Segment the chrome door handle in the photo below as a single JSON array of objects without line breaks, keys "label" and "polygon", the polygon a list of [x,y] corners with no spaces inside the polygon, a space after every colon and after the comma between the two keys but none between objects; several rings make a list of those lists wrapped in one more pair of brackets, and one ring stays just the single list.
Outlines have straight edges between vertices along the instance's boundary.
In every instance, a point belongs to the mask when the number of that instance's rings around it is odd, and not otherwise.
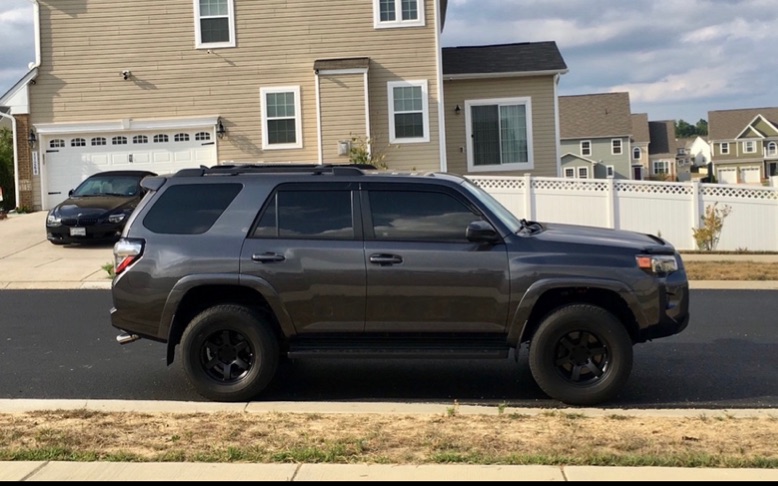
[{"label": "chrome door handle", "polygon": [[276,253],[268,252],[267,253],[257,254],[252,254],[252,260],[256,262],[263,263],[281,262],[285,260],[284,256]]},{"label": "chrome door handle", "polygon": [[403,258],[397,255],[383,254],[374,254],[369,256],[369,261],[372,263],[382,265],[388,265],[399,264],[403,262]]}]

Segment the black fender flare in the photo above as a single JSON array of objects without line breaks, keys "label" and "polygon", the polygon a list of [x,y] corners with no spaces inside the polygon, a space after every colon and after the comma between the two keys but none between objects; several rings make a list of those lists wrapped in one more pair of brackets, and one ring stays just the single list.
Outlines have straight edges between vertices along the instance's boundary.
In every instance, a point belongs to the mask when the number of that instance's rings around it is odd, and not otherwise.
[{"label": "black fender flare", "polygon": [[526,336],[529,318],[537,302],[547,291],[564,288],[587,288],[600,289],[614,292],[624,300],[638,322],[639,327],[643,327],[647,323],[647,319],[639,304],[638,299],[633,290],[623,282],[611,279],[595,278],[575,278],[565,277],[563,278],[550,278],[538,280],[531,285],[522,297],[517,307],[508,329],[508,342],[518,347],[524,340]]}]

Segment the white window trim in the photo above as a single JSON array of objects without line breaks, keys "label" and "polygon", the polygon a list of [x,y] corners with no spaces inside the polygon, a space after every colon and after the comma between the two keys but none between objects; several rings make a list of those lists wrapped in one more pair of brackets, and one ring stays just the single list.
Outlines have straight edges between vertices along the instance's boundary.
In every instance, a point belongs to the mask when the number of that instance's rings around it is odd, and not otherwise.
[{"label": "white window trim", "polygon": [[[576,168],[576,177],[580,179],[588,179],[589,177],[589,168],[584,166],[582,166]],[[581,177],[581,173],[583,173],[585,177]]]},{"label": "white window trim", "polygon": [[730,152],[729,147],[729,143],[725,142],[719,144],[719,148],[720,154],[724,155],[728,155]]},{"label": "white window trim", "polygon": [[374,28],[378,29],[387,28],[421,27],[425,26],[424,4],[425,0],[416,0],[417,2],[418,19],[402,21],[402,0],[394,0],[395,3],[396,21],[381,21],[380,16],[380,0],[373,0],[374,8]]},{"label": "white window trim", "polygon": [[606,168],[606,174],[607,178],[614,178],[615,176],[615,166],[613,165],[607,165]]},{"label": "white window trim", "polygon": [[574,168],[565,168],[564,171],[564,177],[567,178],[575,178],[576,174],[576,169]]},{"label": "white window trim", "polygon": [[[622,155],[624,151],[624,144],[622,139],[618,138],[613,138],[615,139],[611,139],[611,154],[614,155]],[[618,142],[618,153],[616,150],[616,142]]]},{"label": "white window trim", "polygon": [[[300,86],[285,86],[283,87],[272,87],[260,88],[262,125],[262,146],[263,150],[273,150],[298,149],[303,147],[302,136],[301,104],[300,95]],[[287,93],[294,92],[296,142],[284,144],[269,144],[268,131],[267,120],[268,122],[267,110],[266,95],[273,93]]]},{"label": "white window trim", "polygon": [[[389,122],[389,133],[390,143],[394,144],[417,143],[430,142],[429,104],[428,80],[411,80],[409,81],[396,81],[387,83]],[[424,136],[413,138],[397,138],[395,134],[394,90],[396,87],[421,87],[422,93],[422,113]]]},{"label": "white window trim", "polygon": [[777,142],[769,142],[766,144],[765,151],[765,155],[769,157],[773,157],[777,155],[778,155],[778,144],[775,143]]},{"label": "white window trim", "polygon": [[750,154],[756,153],[757,152],[756,141],[751,140],[747,140],[742,142],[743,153]]},{"label": "white window trim", "polygon": [[[591,156],[592,154],[592,144],[590,140],[582,140],[580,143],[580,154],[583,156]],[[588,144],[588,154],[586,151],[584,144]]]},{"label": "white window trim", "polygon": [[197,49],[227,48],[236,46],[235,25],[234,0],[227,0],[228,10],[229,41],[223,42],[203,43],[202,41],[200,19],[201,21],[200,8],[200,0],[193,0],[194,10],[195,36],[195,45]]},{"label": "white window trim", "polygon": [[[465,100],[465,107],[466,140],[467,146],[467,166],[468,172],[492,172],[505,171],[528,170],[534,169],[534,157],[533,148],[534,144],[533,135],[532,112],[531,97],[517,97],[515,98],[501,98],[477,100]],[[473,159],[474,155],[472,132],[471,107],[475,106],[492,105],[517,105],[524,104],[527,120],[527,139],[528,143],[527,152],[528,162],[482,166],[476,166]]]},{"label": "white window trim", "polygon": [[[654,175],[666,175],[670,174],[670,165],[668,161],[660,160],[662,161],[653,161],[652,164],[652,171]],[[660,163],[661,164],[663,165],[666,171],[664,172],[659,172],[657,171],[657,167]]]},{"label": "white window trim", "polygon": [[[634,147],[633,150],[633,160],[640,160],[642,155],[642,151],[640,147]],[[637,153],[637,157],[635,156]]]}]

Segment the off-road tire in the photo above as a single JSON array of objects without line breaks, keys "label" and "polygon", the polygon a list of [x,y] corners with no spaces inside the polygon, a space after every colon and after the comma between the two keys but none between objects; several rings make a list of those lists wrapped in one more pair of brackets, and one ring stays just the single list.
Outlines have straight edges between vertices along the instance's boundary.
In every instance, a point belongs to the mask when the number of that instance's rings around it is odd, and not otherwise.
[{"label": "off-road tire", "polygon": [[550,397],[571,405],[589,406],[612,399],[626,382],[631,372],[633,360],[633,343],[623,324],[611,313],[602,308],[587,304],[572,304],[559,309],[546,316],[531,340],[529,348],[529,364],[532,375],[539,387]]}]

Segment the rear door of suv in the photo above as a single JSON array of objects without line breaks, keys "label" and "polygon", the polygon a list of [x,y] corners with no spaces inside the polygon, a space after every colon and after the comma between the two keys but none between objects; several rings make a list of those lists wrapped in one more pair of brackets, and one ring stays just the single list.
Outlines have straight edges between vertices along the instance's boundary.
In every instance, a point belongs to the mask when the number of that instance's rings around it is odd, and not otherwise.
[{"label": "rear door of suv", "polygon": [[265,203],[254,229],[244,244],[241,256],[241,273],[263,278],[276,290],[298,333],[362,332],[364,325],[365,297],[365,262],[356,183],[327,182],[323,183],[289,183],[278,186]]},{"label": "rear door of suv", "polygon": [[465,230],[470,222],[483,219],[478,210],[459,191],[437,184],[409,183],[376,183],[363,183],[362,204],[364,217],[367,287],[366,332],[415,333],[446,333],[450,332],[503,333],[507,318],[510,289],[506,244],[483,244],[468,242]]}]

